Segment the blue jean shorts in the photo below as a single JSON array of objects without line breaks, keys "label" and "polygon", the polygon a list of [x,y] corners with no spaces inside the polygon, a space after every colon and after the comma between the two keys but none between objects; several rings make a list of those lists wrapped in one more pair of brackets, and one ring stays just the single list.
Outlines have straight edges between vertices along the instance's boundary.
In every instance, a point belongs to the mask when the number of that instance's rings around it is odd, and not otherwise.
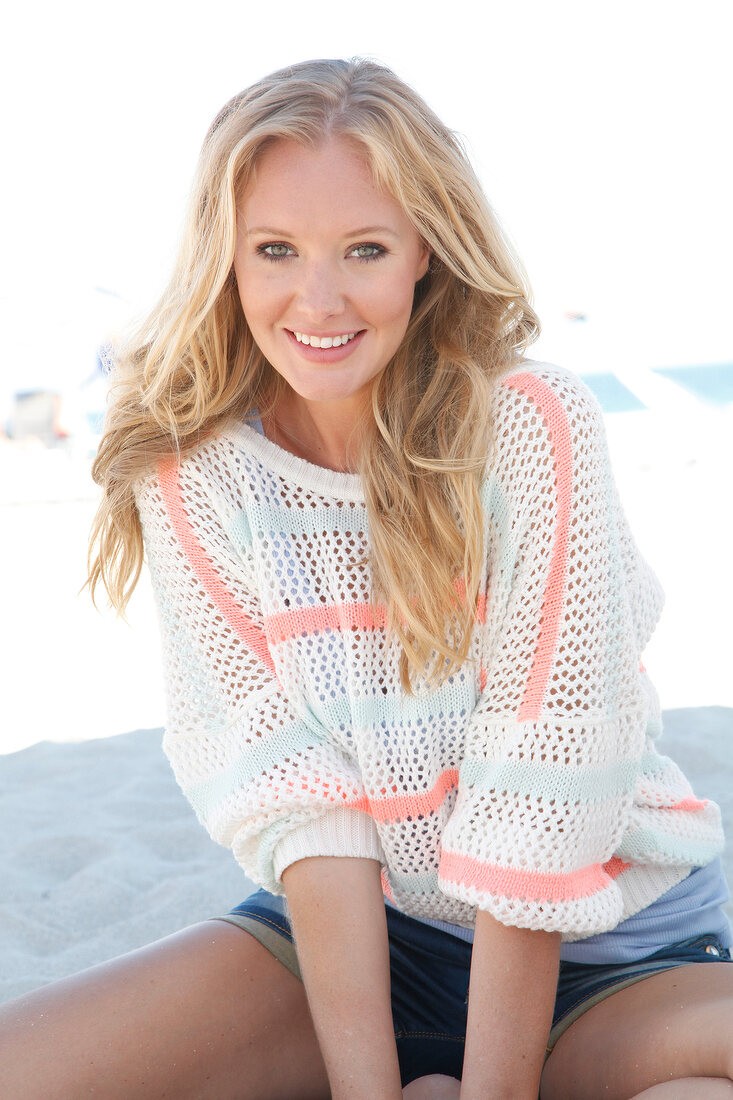
[{"label": "blue jean shorts", "polygon": [[[472,945],[450,933],[425,924],[388,906],[386,910],[390,959],[392,1013],[403,1087],[415,1078],[428,1074],[444,1074],[461,1079],[466,1027]],[[730,961],[730,954],[715,935],[704,935],[674,944],[633,963],[595,965],[561,962],[552,1027],[547,1048],[549,1054],[564,1030],[586,1011],[616,991],[659,972],[690,963]],[[296,976],[302,981],[290,924],[283,910],[282,899],[260,889],[221,919],[249,931]]]}]

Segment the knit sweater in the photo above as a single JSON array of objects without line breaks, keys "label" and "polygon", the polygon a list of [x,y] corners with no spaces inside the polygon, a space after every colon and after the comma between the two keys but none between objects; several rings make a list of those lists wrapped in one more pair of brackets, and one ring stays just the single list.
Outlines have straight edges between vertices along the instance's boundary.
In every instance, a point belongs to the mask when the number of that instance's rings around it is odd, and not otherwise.
[{"label": "knit sweater", "polygon": [[486,562],[468,661],[437,690],[420,681],[411,697],[400,686],[398,643],[386,640],[381,611],[370,603],[369,526],[360,477],[317,467],[279,448],[246,424],[232,424],[180,462],[172,458],[138,484],[136,495],[162,632],[169,709],[164,744],[177,780],[213,839],[230,848],[248,876],[274,894],[283,894],[282,871],[308,856],[350,856],[379,860],[385,896],[408,914],[471,927],[478,907],[507,925],[557,931],[571,941],[613,928],[723,850],[720,814],[715,804],[697,799],[680,770],[654,747],[661,729],[658,699],[639,660],[661,611],[662,592],[628,530],[612,478],[601,415],[595,399],[575,375],[552,366],[525,360],[496,385],[493,404],[493,449],[482,484]]}]

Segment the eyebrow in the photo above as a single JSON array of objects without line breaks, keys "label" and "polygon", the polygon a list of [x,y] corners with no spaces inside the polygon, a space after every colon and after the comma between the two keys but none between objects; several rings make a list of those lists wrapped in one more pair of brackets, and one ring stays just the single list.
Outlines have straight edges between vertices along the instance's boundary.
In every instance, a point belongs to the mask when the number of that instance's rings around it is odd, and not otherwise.
[{"label": "eyebrow", "polygon": [[[362,237],[374,234],[388,234],[392,236],[397,236],[394,230],[384,226],[368,226],[350,231],[343,236],[348,237]],[[265,226],[259,226],[247,229],[247,236],[250,236],[262,234],[287,238],[293,236],[293,234],[275,227]]]}]

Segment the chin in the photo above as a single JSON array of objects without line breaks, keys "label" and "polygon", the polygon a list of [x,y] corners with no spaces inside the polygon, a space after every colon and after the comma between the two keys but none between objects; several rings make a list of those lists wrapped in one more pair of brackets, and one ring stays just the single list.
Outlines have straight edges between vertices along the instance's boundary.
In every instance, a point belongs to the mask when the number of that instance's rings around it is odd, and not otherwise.
[{"label": "chin", "polygon": [[297,388],[291,387],[300,398],[307,401],[325,403],[344,401],[349,401],[368,392],[368,387],[324,387],[303,385]]}]

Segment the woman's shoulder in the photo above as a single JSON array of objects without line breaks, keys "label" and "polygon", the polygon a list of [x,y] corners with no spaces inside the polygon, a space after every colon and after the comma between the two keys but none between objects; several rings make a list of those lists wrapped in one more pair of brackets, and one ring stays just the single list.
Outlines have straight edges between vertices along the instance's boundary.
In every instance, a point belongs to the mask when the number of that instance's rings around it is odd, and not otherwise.
[{"label": "woman's shoulder", "polygon": [[561,410],[568,414],[574,411],[587,415],[600,416],[600,407],[596,397],[581,377],[569,369],[553,363],[529,359],[521,359],[498,376],[495,391],[495,401],[500,407],[526,404],[528,399],[537,407],[548,412],[553,408],[556,414]]},{"label": "woman's shoulder", "polygon": [[552,452],[556,458],[581,452],[605,452],[606,445],[603,418],[597,398],[581,378],[571,370],[548,362],[523,359],[499,376],[494,390],[493,417],[494,461],[519,459],[524,453],[538,457],[542,451]]},{"label": "woman's shoulder", "polygon": [[177,451],[172,450],[156,459],[142,476],[138,478],[133,488],[138,507],[143,500],[173,492],[185,502],[187,508],[193,506],[204,497],[227,495],[237,496],[242,483],[243,468],[247,460],[247,450],[226,426],[210,433],[204,438]]}]

